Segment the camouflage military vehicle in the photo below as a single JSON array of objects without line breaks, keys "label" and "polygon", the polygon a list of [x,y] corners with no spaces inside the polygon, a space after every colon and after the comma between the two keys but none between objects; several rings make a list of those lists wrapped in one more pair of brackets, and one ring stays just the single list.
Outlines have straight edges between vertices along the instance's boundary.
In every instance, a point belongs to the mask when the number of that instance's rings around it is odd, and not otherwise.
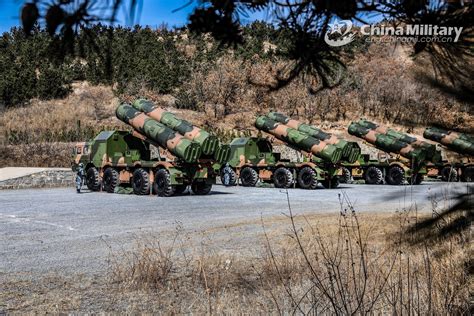
[{"label": "camouflage military vehicle", "polygon": [[408,181],[411,184],[420,184],[423,180],[426,173],[425,165],[426,161],[426,149],[422,147],[415,147],[387,134],[383,134],[359,124],[353,121],[348,128],[348,132],[352,135],[359,137],[363,139],[385,153],[379,153],[376,159],[371,159],[368,154],[361,154],[356,163],[343,163],[343,169],[341,178],[342,182],[353,180],[363,179],[368,184],[380,184],[387,183],[393,185],[401,185]]},{"label": "camouflage military vehicle", "polygon": [[470,135],[461,133],[457,133],[453,131],[449,131],[438,128],[431,127],[426,129],[423,134],[425,138],[435,141],[445,146],[449,151],[453,151],[455,153],[451,159],[433,163],[427,165],[428,175],[437,178],[441,178],[442,181],[453,181],[474,182],[474,137]]},{"label": "camouflage military vehicle", "polygon": [[387,183],[393,185],[400,185],[405,183],[406,181],[410,184],[420,185],[427,171],[425,167],[421,166],[416,167],[411,164],[410,160],[397,156],[393,156],[388,153],[383,152],[379,152],[375,158],[373,158],[368,154],[361,154],[355,163],[342,163],[340,182],[343,183],[348,183],[354,180],[362,180],[367,184],[382,184]]},{"label": "camouflage military vehicle", "polygon": [[74,164],[84,163],[86,173],[86,184],[89,189],[95,191],[103,190],[112,194],[120,185],[131,185],[135,194],[140,195],[146,195],[154,192],[160,196],[170,196],[184,192],[189,184],[194,194],[203,195],[209,193],[215,181],[215,174],[211,165],[197,162],[189,163],[182,160],[170,161],[163,157],[151,159],[150,142],[146,139],[127,131],[102,131],[91,142],[77,143],[74,150],[75,154]]},{"label": "camouflage military vehicle", "polygon": [[293,162],[281,159],[280,154],[274,153],[270,140],[261,137],[239,138],[234,139],[230,144],[231,156],[228,166],[221,169],[221,178],[224,184],[234,185],[239,177],[242,186],[255,186],[259,180],[265,183],[272,183],[278,188],[286,188],[297,185],[304,189],[315,189],[319,181],[325,188],[335,188],[339,184],[337,175],[338,169],[335,164],[341,159],[342,149],[322,141],[299,131],[277,122],[266,116],[259,116],[255,122],[256,128],[271,135],[283,142],[286,146],[306,154],[302,162]]},{"label": "camouflage military vehicle", "polygon": [[470,157],[459,157],[459,155],[456,159],[446,160],[436,163],[428,163],[426,166],[427,176],[432,178],[439,179],[446,182],[474,182],[474,158]]},{"label": "camouflage military vehicle", "polygon": [[[109,131],[100,133],[95,139],[89,142],[79,143],[75,146],[75,165],[83,163],[86,170],[86,182],[89,189],[96,191],[102,189],[107,192],[114,192],[119,185],[131,185],[134,193],[140,195],[149,194],[153,191],[160,196],[170,196],[184,192],[189,185],[194,194],[201,195],[208,194],[216,180],[216,175],[212,165],[217,161],[208,155],[203,155],[200,143],[189,139],[172,129],[151,118],[128,104],[121,104],[116,111],[116,117],[133,128],[134,132],[122,131]],[[230,153],[230,148],[223,146],[218,155],[219,162],[225,163]],[[151,160],[150,144],[162,149],[158,157]],[[215,151],[221,145],[217,142],[213,141],[216,146]]]},{"label": "camouflage military vehicle", "polygon": [[224,185],[235,185],[239,179],[242,186],[252,187],[256,185],[258,181],[265,183],[273,183],[276,188],[287,188],[297,186],[304,189],[315,189],[319,181],[324,187],[331,188],[338,187],[337,177],[330,177],[338,169],[329,170],[319,163],[306,159],[300,162],[292,162],[282,159],[280,153],[273,152],[273,146],[269,139],[261,137],[243,137],[233,139],[230,144],[231,152],[231,157],[227,165],[220,165],[221,175],[221,179]]}]

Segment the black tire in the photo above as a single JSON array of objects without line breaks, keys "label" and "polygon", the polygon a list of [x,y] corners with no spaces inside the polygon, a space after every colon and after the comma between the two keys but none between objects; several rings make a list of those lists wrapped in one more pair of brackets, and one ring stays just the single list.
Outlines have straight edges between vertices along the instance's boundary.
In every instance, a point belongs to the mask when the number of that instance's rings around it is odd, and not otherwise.
[{"label": "black tire", "polygon": [[474,182],[474,166],[469,166],[464,169],[462,173],[462,178],[461,178],[463,182]]},{"label": "black tire", "polygon": [[392,166],[388,170],[386,178],[387,183],[391,185],[401,185],[405,183],[405,171],[400,166],[396,165]]},{"label": "black tire", "polygon": [[293,176],[290,170],[284,167],[278,167],[273,174],[273,182],[275,187],[278,188],[290,188],[293,183]]},{"label": "black tire", "polygon": [[90,167],[86,172],[86,184],[89,190],[94,191],[99,191],[100,189],[100,176],[98,170],[94,167]]},{"label": "black tire", "polygon": [[186,190],[188,186],[189,185],[184,184],[182,185],[178,185],[174,186],[174,190],[175,194],[183,194]]},{"label": "black tire", "polygon": [[114,169],[110,167],[104,171],[103,182],[103,190],[109,193],[114,193],[115,189],[119,184],[119,173]]},{"label": "black tire", "polygon": [[457,182],[458,180],[458,171],[450,166],[446,166],[442,168],[440,172],[441,178],[442,181],[447,182]]},{"label": "black tire", "polygon": [[352,175],[350,170],[346,167],[342,167],[342,174],[339,178],[339,182],[342,183],[350,183],[352,180]]},{"label": "black tire", "polygon": [[221,181],[224,186],[235,186],[237,182],[237,176],[235,172],[231,167],[227,166],[221,169],[220,175]]},{"label": "black tire", "polygon": [[299,172],[297,178],[297,182],[300,188],[305,189],[316,189],[318,183],[316,171],[313,168],[309,167],[303,167]]},{"label": "black tire", "polygon": [[208,195],[212,188],[212,184],[204,181],[195,181],[191,184],[191,188],[192,192],[196,195]]},{"label": "black tire", "polygon": [[240,179],[242,186],[249,187],[253,187],[257,184],[258,180],[258,175],[256,171],[253,168],[249,167],[244,167],[240,172]]},{"label": "black tire", "polygon": [[329,189],[333,189],[338,187],[340,183],[339,180],[340,179],[336,176],[335,176],[330,180],[326,179],[322,181],[321,182],[324,188]]},{"label": "black tire", "polygon": [[364,174],[365,183],[368,184],[382,184],[383,182],[383,174],[380,168],[373,166],[369,166],[366,170]]},{"label": "black tire", "polygon": [[412,176],[410,180],[411,181],[410,184],[415,185],[420,185],[422,183],[424,179],[424,175],[420,174],[416,174]]},{"label": "black tire", "polygon": [[171,178],[169,172],[165,169],[159,169],[155,174],[155,179],[153,185],[154,192],[159,196],[162,197],[168,197],[172,196],[175,192],[175,187],[171,185]]},{"label": "black tire", "polygon": [[146,195],[150,193],[150,182],[148,172],[141,168],[138,168],[133,172],[132,183],[133,192],[137,195]]}]

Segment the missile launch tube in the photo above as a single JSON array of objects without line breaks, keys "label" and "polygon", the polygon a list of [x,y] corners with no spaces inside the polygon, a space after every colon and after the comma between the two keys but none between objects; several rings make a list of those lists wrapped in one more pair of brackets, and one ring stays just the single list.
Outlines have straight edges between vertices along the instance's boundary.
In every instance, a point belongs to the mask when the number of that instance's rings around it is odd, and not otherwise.
[{"label": "missile launch tube", "polygon": [[[219,141],[217,137],[208,133],[208,132],[193,125],[186,120],[180,119],[173,114],[155,105],[150,101],[143,99],[138,99],[131,104],[135,109],[144,113],[155,120],[180,133],[187,139],[197,142],[201,147],[204,155],[213,155],[219,146]],[[220,149],[221,155],[222,153],[222,149]]]},{"label": "missile launch tube", "polygon": [[156,121],[145,114],[138,111],[130,105],[125,103],[118,106],[116,110],[116,116],[125,123],[131,126],[137,131],[170,152],[177,157],[180,158],[189,163],[196,162],[201,155],[201,149],[200,145],[185,138],[183,136],[162,124]]},{"label": "missile launch tube", "polygon": [[365,140],[369,143],[382,150],[388,152],[399,154],[404,157],[412,160],[417,163],[423,162],[426,157],[425,152],[420,148],[415,148],[408,144],[404,142],[398,140],[390,136],[379,133],[373,130],[369,129],[354,122],[352,122],[348,128],[349,134],[356,136]]},{"label": "missile launch tube", "polygon": [[361,150],[358,144],[354,142],[348,142],[324,131],[315,127],[298,121],[290,118],[285,115],[281,113],[275,112],[270,112],[266,116],[273,120],[294,129],[320,140],[328,144],[334,145],[342,150],[342,159],[347,161],[351,163],[355,162],[359,157]]},{"label": "missile launch tube", "polygon": [[342,153],[341,149],[312,137],[297,130],[284,125],[273,120],[265,116],[261,116],[256,119],[255,125],[258,129],[266,132],[274,136],[278,139],[292,146],[304,151],[311,153],[320,158],[326,161],[334,163],[338,162],[341,159]]},{"label": "missile launch tube", "polygon": [[365,120],[358,120],[357,124],[371,130],[373,130],[378,133],[390,136],[400,141],[407,143],[416,148],[421,148],[425,151],[426,159],[427,159],[433,162],[438,162],[441,158],[440,153],[436,151],[436,146],[427,142],[423,141],[411,136],[397,131],[381,125],[376,124],[372,122]]},{"label": "missile launch tube", "polygon": [[470,141],[471,137],[465,134],[458,133],[437,128],[431,127],[425,129],[423,136],[428,139],[438,142],[444,145],[450,149],[459,153],[474,156],[474,142]]}]

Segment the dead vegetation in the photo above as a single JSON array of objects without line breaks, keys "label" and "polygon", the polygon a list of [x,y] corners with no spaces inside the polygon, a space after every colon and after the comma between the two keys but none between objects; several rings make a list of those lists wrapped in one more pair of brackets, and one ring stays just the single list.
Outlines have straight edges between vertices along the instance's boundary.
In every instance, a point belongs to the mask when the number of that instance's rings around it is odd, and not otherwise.
[{"label": "dead vegetation", "polygon": [[153,236],[139,236],[132,250],[111,252],[108,273],[95,279],[83,276],[68,278],[46,276],[42,281],[31,284],[24,281],[5,281],[2,297],[6,311],[111,312],[179,313],[220,314],[224,313],[329,314],[468,314],[469,302],[469,287],[473,285],[469,267],[468,235],[462,232],[445,238],[413,244],[409,240],[416,237],[416,233],[408,229],[426,217],[410,210],[389,214],[357,213],[345,197],[341,196],[341,213],[337,215],[320,215],[294,216],[262,221],[263,232],[260,253],[237,253],[219,251],[209,243],[193,244],[186,233],[178,229],[173,240],[160,240]]},{"label": "dead vegetation", "polygon": [[32,100],[29,106],[18,108],[4,112],[0,118],[0,124],[4,129],[6,142],[11,145],[53,142],[66,142],[81,141],[94,136],[100,130],[117,126],[117,122],[114,118],[114,112],[118,102],[111,89],[101,86],[91,86],[86,83],[74,84],[74,93],[64,99],[51,101]]},{"label": "dead vegetation", "polygon": [[[474,130],[474,119],[470,104],[442,92],[422,79],[431,75],[425,59],[419,57],[413,61],[403,47],[385,46],[381,44],[370,46],[367,52],[360,54],[349,66],[345,77],[337,87],[314,94],[308,90],[307,78],[297,78],[287,86],[277,90],[270,90],[279,68],[284,66],[284,62],[256,57],[248,60],[242,60],[228,54],[216,60],[197,66],[183,85],[170,95],[160,95],[143,87],[136,89],[136,94],[115,96],[112,87],[92,86],[86,82],[73,84],[73,93],[64,99],[47,101],[32,100],[28,106],[8,110],[1,114],[0,121],[3,130],[0,139],[5,145],[82,141],[92,138],[103,129],[128,128],[115,119],[114,110],[120,99],[130,101],[137,97],[147,97],[195,124],[210,130],[229,141],[233,136],[251,132],[256,133],[253,124],[256,115],[272,110],[277,110],[325,129],[347,137],[345,130],[351,120],[365,117],[400,130],[421,135],[424,127],[434,125],[469,132]],[[19,165],[27,165],[24,155],[16,157]],[[40,159],[33,158],[41,166],[45,166]]]},{"label": "dead vegetation", "polygon": [[161,306],[172,312],[227,313],[238,311],[242,313],[317,314],[364,314],[368,313],[397,314],[465,314],[469,307],[469,285],[473,284],[467,270],[468,256],[466,235],[460,234],[439,240],[431,244],[427,242],[413,246],[409,241],[414,235],[407,238],[407,228],[423,218],[410,211],[389,215],[356,214],[350,202],[341,197],[342,210],[340,216],[296,217],[290,214],[291,232],[284,236],[274,231],[265,233],[263,251],[258,258],[242,258],[235,254],[231,256],[213,255],[203,252],[184,253],[176,243],[165,249],[157,243],[146,241],[138,246],[136,250],[122,257],[112,269],[111,280],[122,289],[147,291],[180,299]]},{"label": "dead vegetation", "polygon": [[71,167],[73,155],[73,143],[64,143],[54,142],[52,143],[36,143],[30,144],[10,145],[0,146],[0,168],[5,167]]}]

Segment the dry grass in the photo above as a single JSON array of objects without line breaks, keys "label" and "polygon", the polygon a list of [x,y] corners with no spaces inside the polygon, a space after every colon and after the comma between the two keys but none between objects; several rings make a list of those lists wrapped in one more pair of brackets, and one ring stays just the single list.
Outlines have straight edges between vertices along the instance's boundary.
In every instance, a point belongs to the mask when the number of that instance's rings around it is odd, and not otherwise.
[{"label": "dry grass", "polygon": [[73,143],[55,143],[38,143],[30,144],[10,145],[0,146],[0,168],[3,167],[71,167],[73,153],[72,155]]},{"label": "dry grass", "polygon": [[112,89],[99,86],[93,88],[86,83],[74,84],[74,92],[65,99],[48,101],[32,100],[29,106],[7,110],[0,118],[0,126],[3,126],[6,142],[11,145],[47,142],[68,142],[81,141],[94,136],[99,131],[109,127],[114,127],[118,125],[114,117],[114,112],[119,100],[113,96]]},{"label": "dry grass", "polygon": [[[227,139],[244,132],[257,134],[253,124],[256,115],[272,110],[277,110],[313,124],[344,137],[350,137],[346,131],[349,121],[365,117],[405,132],[421,135],[425,126],[434,124],[465,131],[474,131],[474,118],[470,104],[458,100],[454,97],[444,94],[421,79],[429,71],[421,57],[413,61],[403,47],[394,48],[381,45],[372,45],[369,51],[357,57],[348,68],[348,77],[337,87],[312,95],[308,89],[307,78],[299,78],[286,87],[276,91],[269,90],[268,86],[274,84],[275,74],[285,64],[275,61],[264,61],[257,57],[248,61],[237,60],[231,56],[222,57],[214,64],[200,65],[175,94],[179,99],[181,93],[188,95],[191,109],[183,109],[181,100],[169,95],[159,95],[143,88],[138,90],[139,96],[148,98],[180,116]],[[29,106],[8,110],[0,115],[0,125],[3,130],[0,136],[0,143],[15,145],[54,142],[75,142],[93,138],[101,129],[128,128],[115,118],[114,111],[119,99],[115,96],[111,87],[91,86],[86,83],[75,83],[73,94],[62,100],[44,101],[32,100]],[[130,101],[138,96],[125,95],[119,98]],[[24,165],[29,162],[21,159],[17,163]],[[40,159],[33,159],[42,164]]]},{"label": "dry grass", "polygon": [[148,313],[249,314],[261,313],[290,314],[296,313],[335,314],[365,313],[384,314],[461,314],[467,312],[469,305],[469,287],[473,285],[466,264],[469,258],[467,236],[461,234],[431,243],[411,245],[405,229],[428,215],[416,216],[415,212],[402,212],[389,214],[355,213],[345,201],[340,215],[317,215],[273,218],[265,220],[259,253],[239,253],[223,252],[208,244],[190,242],[190,236],[179,229],[172,241],[146,236],[138,237],[132,250],[111,253],[109,274],[94,279],[82,276],[71,278],[47,277],[33,284],[22,281],[5,282],[3,294],[4,309],[9,311],[108,312]]},{"label": "dry grass", "polygon": [[290,234],[282,235],[282,230],[267,232],[261,256],[254,258],[242,258],[237,255],[231,256],[214,255],[206,252],[193,252],[183,255],[182,249],[175,244],[165,250],[159,245],[146,241],[138,246],[136,250],[121,257],[126,259],[116,263],[112,270],[111,278],[120,288],[130,290],[145,290],[168,298],[179,297],[179,304],[175,301],[166,307],[172,307],[169,311],[183,313],[192,312],[205,313],[260,313],[277,312],[281,314],[306,313],[325,314],[363,314],[368,313],[413,314],[458,314],[467,312],[469,304],[469,287],[472,283],[466,269],[468,254],[465,249],[466,242],[462,236],[456,236],[430,244],[411,246],[404,235],[407,227],[418,219],[410,212],[391,215],[357,215],[350,211],[350,207],[339,216],[316,216],[308,218],[295,217],[290,220],[294,225]]}]

